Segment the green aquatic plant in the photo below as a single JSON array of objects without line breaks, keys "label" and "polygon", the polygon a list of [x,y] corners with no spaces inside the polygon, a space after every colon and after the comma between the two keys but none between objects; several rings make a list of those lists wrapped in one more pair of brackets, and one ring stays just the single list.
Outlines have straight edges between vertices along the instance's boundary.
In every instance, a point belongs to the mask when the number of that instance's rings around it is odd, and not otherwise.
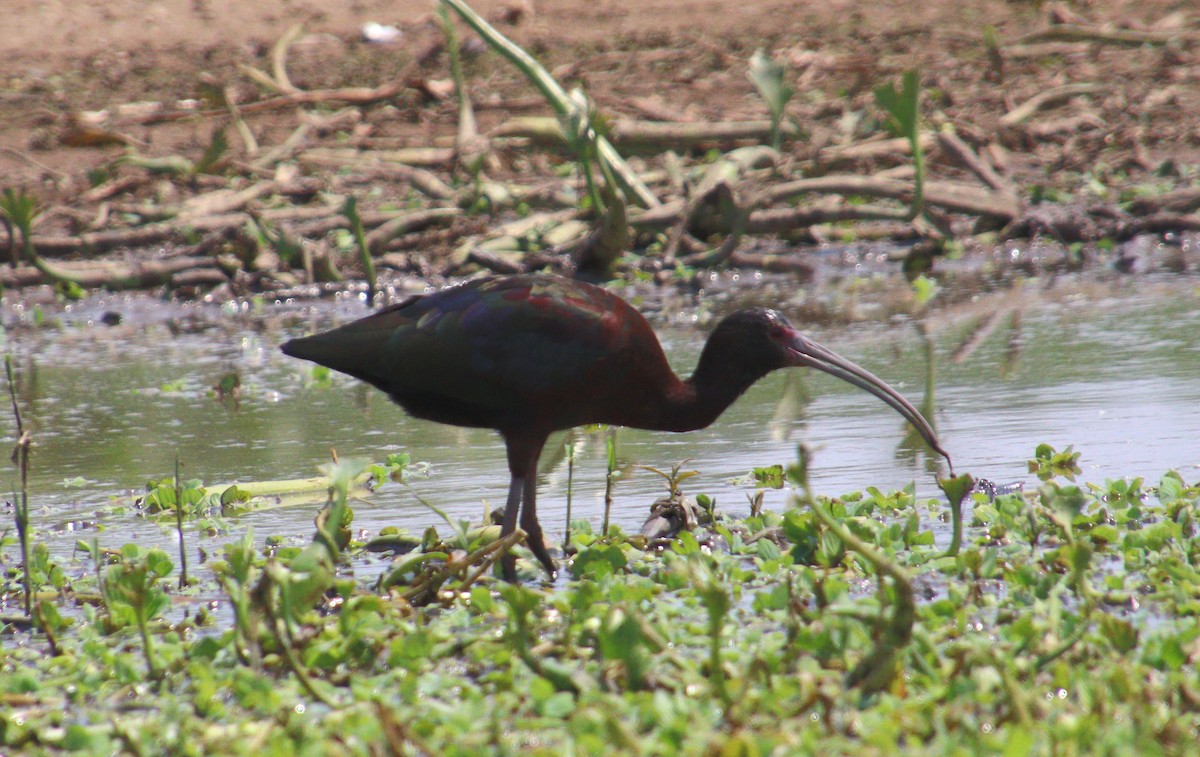
[{"label": "green aquatic plant", "polygon": [[563,550],[566,551],[571,541],[571,523],[573,499],[574,473],[576,446],[573,441],[568,441],[564,447],[567,464],[567,477],[565,497],[565,518],[563,545]]},{"label": "green aquatic plant", "polygon": [[1028,470],[1041,480],[1046,481],[1057,477],[1061,477],[1071,481],[1081,472],[1078,462],[1081,455],[1070,446],[1060,452],[1056,450],[1049,444],[1041,444],[1036,447],[1034,458],[1028,461]]},{"label": "green aquatic plant", "polygon": [[768,107],[771,119],[771,145],[774,150],[779,151],[782,145],[782,125],[788,104],[795,93],[795,89],[788,80],[789,73],[787,69],[772,59],[761,47],[752,56],[749,62],[748,75]]},{"label": "green aquatic plant", "polygon": [[152,680],[160,678],[162,672],[156,659],[155,648],[156,635],[150,631],[150,623],[165,611],[171,601],[160,582],[174,571],[174,567],[166,553],[158,549],[143,550],[136,545],[129,544],[122,548],[120,561],[106,567],[101,585],[101,591],[109,621],[115,629],[131,625],[136,627],[140,635],[148,674]]},{"label": "green aquatic plant", "polygon": [[608,534],[610,526],[610,516],[613,499],[613,488],[617,474],[616,441],[616,429],[609,428],[605,434],[606,468],[604,499],[604,509],[601,532],[604,536]]},{"label": "green aquatic plant", "polygon": [[[402,564],[365,548],[341,498],[362,476],[387,481],[411,467],[402,457],[374,472],[355,465],[326,472],[336,485],[310,539],[262,539],[247,530],[210,552],[186,591],[176,591],[171,560],[160,549],[88,546],[71,561],[51,551],[31,566],[58,564],[60,592],[37,594],[34,608],[42,633],[9,624],[0,652],[0,752],[37,753],[69,750],[243,754],[346,751],[369,753],[372,745],[428,754],[563,753],[869,753],[917,747],[923,753],[1055,753],[1085,742],[1103,753],[1123,753],[1132,744],[1155,744],[1165,753],[1188,753],[1197,738],[1194,656],[1200,644],[1196,524],[1200,483],[1170,471],[1155,482],[1117,479],[1094,485],[1053,477],[1031,492],[965,495],[959,551],[947,556],[949,502],[921,494],[921,485],[799,497],[786,507],[683,532],[652,549],[613,522],[607,535],[576,524],[570,575],[543,585],[493,580],[487,563],[433,534],[425,572],[379,590],[374,577]],[[99,571],[106,591],[101,598],[86,594]],[[951,500],[969,486],[957,480],[943,483]]]},{"label": "green aquatic plant", "polygon": [[[183,590],[188,583],[188,573],[186,543],[183,525],[184,521],[183,514],[183,507],[175,506],[176,520],[176,531],[179,547],[180,574],[179,581],[179,589]],[[175,459],[174,484],[174,491],[175,503],[182,502],[182,492],[180,478],[180,465],[178,455]]]},{"label": "green aquatic plant", "polygon": [[30,564],[29,515],[28,491],[29,452],[32,445],[32,436],[24,427],[17,399],[13,373],[11,355],[5,353],[5,369],[11,404],[15,422],[17,441],[12,454],[12,459],[18,470],[20,485],[20,490],[15,494],[13,506],[14,521],[22,558],[24,609],[26,616],[32,616],[32,594],[33,590]]},{"label": "green aquatic plant", "polygon": [[462,0],[440,0],[456,12],[493,50],[506,59],[536,87],[567,130],[574,129],[577,149],[582,139],[588,143],[588,150],[606,177],[611,176],[619,185],[621,191],[646,207],[654,206],[659,202],[612,146],[600,129],[596,129],[596,120],[587,114],[593,110],[589,105],[581,106],[581,93],[569,94],[535,58],[503,35]]},{"label": "green aquatic plant", "polygon": [[[224,129],[214,129],[199,160],[193,161],[181,155],[169,155],[160,157],[143,155],[132,149],[112,162],[111,167],[130,166],[142,169],[152,174],[163,175],[186,180],[193,180],[200,175],[217,173],[228,150],[228,142]],[[223,103],[225,95],[218,90],[214,96]]]},{"label": "green aquatic plant", "polygon": [[902,76],[900,90],[891,81],[874,88],[874,95],[877,105],[887,113],[885,124],[895,136],[906,138],[910,145],[914,171],[914,189],[909,211],[909,219],[915,219],[923,213],[924,203],[925,161],[920,139],[919,109],[920,95],[920,73],[916,70],[908,70]]},{"label": "green aquatic plant", "polygon": [[260,577],[263,560],[254,550],[253,529],[248,529],[239,541],[226,544],[222,549],[223,559],[215,560],[211,567],[219,585],[224,592],[233,612],[233,651],[241,663],[257,665],[261,658],[258,642],[259,627],[258,616],[254,610],[252,592]]},{"label": "green aquatic plant", "polygon": [[366,300],[368,307],[374,306],[378,285],[378,281],[372,253],[366,237],[365,227],[357,208],[357,199],[349,194],[345,199],[340,211],[347,220],[358,250],[367,286],[367,296]]},{"label": "green aquatic plant", "polygon": [[949,479],[940,479],[938,485],[946,496],[950,506],[951,516],[951,540],[944,556],[951,557],[957,556],[961,548],[963,531],[963,503],[974,488],[976,481],[969,475],[966,474]]},{"label": "green aquatic plant", "polygon": [[651,472],[663,478],[667,485],[668,491],[668,497],[674,500],[682,496],[681,484],[688,479],[701,475],[698,470],[683,470],[683,468],[691,459],[685,459],[673,465],[669,472],[650,466],[637,466],[645,470]]}]

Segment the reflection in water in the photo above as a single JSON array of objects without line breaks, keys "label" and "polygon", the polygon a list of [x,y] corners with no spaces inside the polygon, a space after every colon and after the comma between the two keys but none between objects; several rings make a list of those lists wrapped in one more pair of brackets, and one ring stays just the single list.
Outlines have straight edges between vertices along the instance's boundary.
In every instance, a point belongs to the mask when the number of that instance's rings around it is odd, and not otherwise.
[{"label": "reflection in water", "polygon": [[1014,309],[1009,319],[1009,336],[1000,363],[1000,376],[1005,379],[1010,378],[1019,366],[1022,338],[1022,317],[1020,309]]},{"label": "reflection in water", "polygon": [[802,370],[790,370],[783,373],[783,388],[774,410],[770,423],[771,438],[776,441],[785,441],[789,439],[793,426],[805,416],[807,406],[813,401],[814,397],[806,382],[806,372]]},{"label": "reflection in water", "polygon": [[[121,326],[81,325],[7,333],[25,419],[34,434],[30,488],[34,526],[101,519],[101,543],[167,542],[167,531],[123,511],[112,514],[112,500],[170,474],[177,453],[188,476],[210,483],[309,476],[331,453],[379,460],[400,449],[432,464],[431,475],[406,486],[390,485],[355,507],[357,527],[372,532],[391,524],[417,531],[438,520],[414,495],[433,502],[456,518],[480,519],[485,501],[496,507],[505,501],[508,477],[503,446],[496,434],[412,420],[375,390],[339,375],[325,388],[308,380],[309,365],[283,357],[276,347],[287,335],[280,328],[230,319],[200,333],[170,334],[160,320],[127,318]],[[914,398],[937,367],[937,412],[929,414],[958,471],[1004,483],[1028,479],[1025,463],[1039,442],[1081,450],[1085,481],[1136,474],[1152,481],[1174,467],[1190,482],[1200,477],[1200,314],[1194,291],[1171,299],[1005,304],[1004,314],[982,338],[964,315],[933,314],[925,339],[909,328],[870,328],[813,335]],[[795,463],[798,443],[810,447],[809,476],[813,491],[832,495],[872,486],[899,489],[915,479],[920,497],[936,497],[931,455],[879,400],[814,371],[785,371],[757,384],[709,429],[680,435],[620,429],[612,520],[628,531],[635,530],[665,490],[661,478],[636,465],[667,469],[685,459],[702,474],[684,483],[684,494],[708,493],[723,510],[746,512],[755,490],[744,478],[753,467]],[[607,465],[603,431],[580,429],[552,440],[543,457],[539,507],[552,540],[565,531],[568,475],[572,478],[573,517],[601,522]],[[310,537],[312,509],[290,507],[240,518],[258,533]],[[704,335],[698,331],[667,330],[662,339],[675,366],[693,366]],[[231,370],[240,376],[240,402],[221,404],[212,388]],[[929,364],[926,354],[952,355],[964,341],[973,341],[969,356]],[[14,441],[12,415],[0,412],[0,434],[9,448]],[[786,507],[789,492],[770,490],[764,495],[766,508]],[[67,533],[56,548],[66,550],[90,533]],[[574,447],[573,475],[563,447],[568,439]]]},{"label": "reflection in water", "polygon": [[[920,412],[936,430],[938,426],[936,397],[937,379],[937,361],[936,348],[931,330],[925,320],[919,320],[914,324],[920,340],[920,349],[925,370],[923,382],[923,398],[919,406]],[[903,429],[903,436],[896,450],[895,460],[904,462],[910,466],[915,466],[921,457],[924,461],[924,470],[933,477],[948,475],[941,468],[943,462],[941,458],[926,454],[927,447],[919,432],[909,424],[904,424]]]}]

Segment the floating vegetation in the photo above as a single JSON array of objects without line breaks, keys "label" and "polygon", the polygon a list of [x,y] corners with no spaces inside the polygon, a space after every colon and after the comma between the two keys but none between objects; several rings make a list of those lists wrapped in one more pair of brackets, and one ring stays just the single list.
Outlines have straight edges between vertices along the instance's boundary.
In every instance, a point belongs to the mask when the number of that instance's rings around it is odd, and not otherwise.
[{"label": "floating vegetation", "polygon": [[[260,544],[249,532],[193,570],[192,584],[177,589],[173,559],[160,549],[82,549],[72,564],[52,565],[44,549],[33,563],[33,616],[6,616],[0,660],[0,741],[5,750],[110,752],[434,754],[529,753],[877,753],[897,749],[1037,754],[1122,751],[1132,744],[1156,744],[1165,754],[1185,751],[1200,738],[1200,693],[1194,661],[1200,653],[1200,550],[1194,528],[1200,488],[1171,471],[1152,488],[1139,479],[1080,486],[1071,482],[1077,453],[1041,445],[1030,465],[1042,480],[1033,492],[967,493],[966,481],[946,482],[965,510],[958,550],[936,543],[932,525],[950,517],[946,501],[871,489],[834,498],[817,495],[783,511],[693,522],[671,540],[591,530],[583,520],[573,523],[564,578],[542,585],[536,563],[522,561],[522,584],[495,580],[495,559],[511,545],[495,541],[497,527],[448,521],[449,537],[430,529],[418,540],[389,529],[391,550],[353,536],[347,494],[362,477],[403,479],[404,455],[374,468],[345,461],[328,471],[333,491],[309,545]],[[23,573],[5,550],[3,596],[9,611],[21,607]],[[679,498],[685,477],[680,466],[664,478]],[[374,579],[381,553],[399,554],[381,579]]]}]

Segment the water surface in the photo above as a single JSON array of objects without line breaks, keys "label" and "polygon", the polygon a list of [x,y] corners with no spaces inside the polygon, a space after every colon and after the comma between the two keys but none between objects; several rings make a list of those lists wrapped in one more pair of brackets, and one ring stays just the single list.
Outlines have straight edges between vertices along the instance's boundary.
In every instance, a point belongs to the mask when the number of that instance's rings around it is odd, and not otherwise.
[{"label": "water surface", "polygon": [[[389,452],[405,451],[431,468],[410,486],[389,485],[356,507],[356,527],[370,534],[390,524],[416,531],[439,520],[416,497],[420,495],[455,517],[479,519],[486,503],[503,505],[508,479],[502,443],[491,431],[448,427],[409,418],[377,391],[338,374],[329,386],[313,385],[307,364],[278,353],[283,340],[366,312],[354,303],[268,306],[261,311],[178,305],[107,295],[46,315],[53,326],[32,327],[30,311],[6,304],[6,349],[14,356],[20,405],[35,441],[30,488],[34,524],[61,531],[41,534],[60,551],[96,534],[109,547],[132,541],[167,544],[165,531],[128,510],[111,511],[151,480],[170,476],[177,454],[188,476],[216,483],[310,476],[335,447],[339,455],[382,460]],[[1132,293],[1120,279],[1060,291],[991,295],[931,315],[926,321],[936,349],[937,425],[944,447],[954,455],[956,470],[1002,483],[1029,480],[1025,465],[1037,444],[1072,445],[1083,454],[1084,481],[1143,475],[1152,483],[1166,470],[1178,469],[1189,482],[1200,476],[1200,294],[1186,279],[1145,283]],[[935,496],[934,459],[903,443],[903,420],[874,397],[814,371],[786,371],[762,380],[709,429],[680,435],[621,429],[615,432],[622,475],[616,487],[613,520],[629,531],[637,528],[665,489],[661,478],[637,466],[668,468],[681,461],[702,474],[685,484],[686,494],[707,493],[726,511],[744,512],[755,487],[745,479],[753,467],[795,462],[798,443],[812,449],[810,479],[815,491],[833,495],[873,486],[891,490],[915,482],[920,495]],[[860,363],[919,403],[927,374],[925,343],[911,321],[810,331],[817,340]],[[601,521],[605,472],[604,431],[575,433],[574,517]],[[551,538],[564,532],[567,469],[557,437],[544,454],[538,511]],[[243,516],[232,527],[253,526],[256,534],[308,538],[313,507],[293,507]],[[705,335],[701,329],[676,326],[659,330],[672,363],[685,374],[693,365]],[[217,400],[213,388],[228,371],[239,374],[243,395],[238,403]],[[950,356],[989,317],[994,327],[957,363]],[[7,408],[0,416],[0,431],[7,446],[15,440],[15,425]],[[767,507],[786,507],[787,491],[767,491]],[[106,327],[99,318],[106,311],[122,312],[123,324]],[[670,311],[657,320],[689,321],[687,311]],[[9,467],[6,489],[15,490],[16,473]]]}]

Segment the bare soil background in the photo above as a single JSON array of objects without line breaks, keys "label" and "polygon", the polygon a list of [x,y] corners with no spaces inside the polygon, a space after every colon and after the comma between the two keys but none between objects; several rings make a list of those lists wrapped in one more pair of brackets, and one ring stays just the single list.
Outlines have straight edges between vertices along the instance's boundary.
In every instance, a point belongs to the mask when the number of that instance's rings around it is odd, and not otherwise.
[{"label": "bare soil background", "polygon": [[[768,111],[747,76],[747,60],[762,47],[787,67],[798,92],[789,110],[801,132],[785,146],[785,158],[818,166],[838,150],[882,137],[871,89],[916,66],[922,74],[922,114],[929,129],[953,129],[1028,205],[1054,192],[1076,211],[1060,226],[1053,213],[1008,220],[1010,236],[1049,232],[1066,242],[1106,236],[1120,214],[1150,217],[1169,211],[1168,220],[1143,230],[1184,232],[1198,228],[1196,178],[1200,152],[1200,12],[1190,0],[1054,4],[992,0],[872,3],[781,0],[608,0],[594,1],[475,2],[474,7],[550,68],[567,87],[580,83],[606,116],[688,124],[763,119]],[[6,0],[0,14],[0,51],[7,65],[0,89],[0,187],[31,191],[47,209],[36,231],[60,239],[113,225],[112,214],[136,205],[170,205],[207,187],[161,181],[112,162],[132,150],[144,157],[199,159],[216,128],[230,128],[229,114],[204,108],[190,115],[179,109],[206,89],[222,89],[235,99],[261,151],[282,145],[306,118],[317,118],[304,146],[370,148],[453,147],[458,122],[443,39],[432,3],[414,0],[349,2],[192,0]],[[461,27],[470,89],[483,135],[515,117],[551,113],[523,77]],[[391,95],[369,103],[319,102],[254,109],[276,95],[247,75],[245,65],[270,73],[272,45],[296,22],[305,26],[287,57],[288,76],[299,90],[394,87]],[[390,175],[339,181],[337,165],[301,164],[318,192],[363,193],[398,180]],[[552,163],[535,154],[502,151],[490,172],[508,181],[554,172]],[[904,155],[877,155],[854,162],[855,172],[903,171]],[[1080,85],[1075,94],[1046,102],[1018,121],[1010,116],[1032,98],[1065,85]],[[367,43],[360,32],[368,21],[396,26],[403,36],[391,44]],[[247,146],[230,131],[231,170],[253,180]],[[930,176],[964,177],[961,161],[933,150]],[[448,247],[458,235],[422,237],[408,246]],[[44,255],[86,256],[97,250],[49,245]],[[716,140],[684,148],[694,154],[733,145]],[[479,231],[481,222],[459,219],[460,232]],[[450,163],[443,178],[469,180]]]}]

